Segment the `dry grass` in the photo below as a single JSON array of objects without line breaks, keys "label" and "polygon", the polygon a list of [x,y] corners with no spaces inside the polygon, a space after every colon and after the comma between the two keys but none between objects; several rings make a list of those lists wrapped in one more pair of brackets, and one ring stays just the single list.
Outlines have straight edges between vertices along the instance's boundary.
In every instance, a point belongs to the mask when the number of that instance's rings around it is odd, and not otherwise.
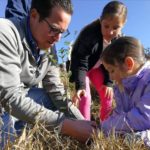
[{"label": "dry grass", "polygon": [[79,142],[74,139],[73,139],[70,137],[58,135],[57,130],[53,132],[48,131],[45,127],[46,126],[42,125],[36,124],[33,128],[28,130],[29,129],[25,128],[24,129],[21,136],[17,138],[16,138],[15,142],[11,143],[8,143],[5,148],[5,150],[52,150],[145,150],[147,149],[144,145],[142,141],[138,141],[134,140],[130,141],[131,140],[123,139],[122,137],[118,137],[113,135],[109,137],[106,138],[103,134],[103,133],[99,131],[98,135],[93,135],[93,137],[90,143],[86,144],[79,143]]},{"label": "dry grass", "polygon": [[52,132],[51,130],[51,132],[46,129],[44,125],[40,124],[37,124],[31,129],[24,128],[24,129],[20,137],[16,138],[16,140],[12,143],[9,141],[5,148],[7,150],[13,150],[11,149],[20,150],[63,150],[75,150],[88,149],[88,145],[87,147],[86,144],[82,144],[77,141],[78,140],[73,139],[70,137],[58,135],[57,130]]},{"label": "dry grass", "polygon": [[[16,138],[15,142],[11,143],[9,142],[6,146],[5,150],[55,150],[146,150],[148,149],[144,144],[142,141],[132,140],[128,140],[124,138],[115,136],[114,134],[106,138],[100,130],[97,135],[93,135],[93,137],[91,141],[87,143],[83,144],[72,138],[67,136],[58,135],[57,130],[51,131],[51,132],[46,129],[44,125],[40,124],[37,123],[33,128],[31,125],[30,129],[24,128],[24,129],[21,136],[17,138]],[[94,121],[95,119],[98,123],[98,120],[99,102],[97,94],[92,92],[93,96],[94,94],[95,99],[92,106],[92,114]]]}]

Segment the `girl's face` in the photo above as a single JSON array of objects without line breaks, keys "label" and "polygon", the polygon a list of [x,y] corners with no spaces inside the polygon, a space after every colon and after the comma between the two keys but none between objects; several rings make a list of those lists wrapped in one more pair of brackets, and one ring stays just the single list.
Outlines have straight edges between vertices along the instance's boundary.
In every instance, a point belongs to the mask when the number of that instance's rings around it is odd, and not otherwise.
[{"label": "girl's face", "polygon": [[102,20],[101,21],[101,29],[103,37],[103,38],[109,42],[114,38],[119,36],[121,33],[121,31],[124,25],[124,21],[119,17],[117,16],[113,16],[115,17],[108,17]]},{"label": "girl's face", "polygon": [[125,65],[121,66],[118,65],[120,64],[116,65],[111,65],[104,62],[103,63],[103,64],[106,69],[109,73],[110,78],[118,83],[121,83],[122,79],[128,76],[128,73]]}]

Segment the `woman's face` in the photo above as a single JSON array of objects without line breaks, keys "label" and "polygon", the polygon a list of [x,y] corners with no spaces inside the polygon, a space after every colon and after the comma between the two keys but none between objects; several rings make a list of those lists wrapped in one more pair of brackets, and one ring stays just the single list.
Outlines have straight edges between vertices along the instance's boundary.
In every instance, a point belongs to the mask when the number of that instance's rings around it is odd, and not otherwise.
[{"label": "woman's face", "polygon": [[106,41],[110,42],[113,38],[118,37],[121,33],[121,31],[124,25],[124,23],[120,17],[116,16],[112,17],[106,17],[105,19],[101,20],[101,29],[103,37]]}]

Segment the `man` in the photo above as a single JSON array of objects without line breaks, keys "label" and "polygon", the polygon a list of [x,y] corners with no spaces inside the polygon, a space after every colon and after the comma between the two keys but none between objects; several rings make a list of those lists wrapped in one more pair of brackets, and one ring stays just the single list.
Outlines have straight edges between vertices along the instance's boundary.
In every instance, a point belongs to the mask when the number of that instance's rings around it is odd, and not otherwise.
[{"label": "man", "polygon": [[[92,132],[93,128],[92,129],[93,123],[80,120],[81,121],[67,119],[65,115],[56,109],[55,105],[53,104],[54,100],[58,101],[63,99],[64,93],[64,88],[60,81],[59,76],[59,72],[55,66],[50,65],[50,58],[48,50],[44,54],[40,55],[40,49],[44,49],[46,50],[53,46],[56,42],[60,40],[61,36],[67,31],[68,26],[71,20],[72,10],[71,0],[32,0],[31,8],[29,16],[24,18],[20,20],[13,19],[11,21],[6,19],[0,19],[0,87],[0,98],[2,107],[10,114],[21,120],[31,123],[35,123],[37,121],[42,123],[43,122],[51,129],[59,124],[61,133],[72,136],[76,138],[81,141],[85,141],[89,137]],[[43,88],[36,87],[41,80],[43,83]],[[5,121],[5,114],[2,118],[4,122],[3,128],[6,126]],[[81,115],[78,112],[77,117],[79,119],[83,119]],[[71,105],[67,107],[74,107]],[[73,110],[78,111],[74,108]]]}]

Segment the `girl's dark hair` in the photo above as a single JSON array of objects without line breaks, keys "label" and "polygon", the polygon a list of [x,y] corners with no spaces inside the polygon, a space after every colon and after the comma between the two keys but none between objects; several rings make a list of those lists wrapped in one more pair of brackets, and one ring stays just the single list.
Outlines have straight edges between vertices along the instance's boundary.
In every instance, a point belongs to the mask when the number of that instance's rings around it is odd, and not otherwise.
[{"label": "girl's dark hair", "polygon": [[60,7],[69,14],[73,15],[71,14],[73,14],[73,9],[71,0],[32,0],[31,9],[34,9],[32,8],[36,9],[40,16],[40,20],[44,20],[43,19],[50,16],[51,14],[52,9],[55,7]]},{"label": "girl's dark hair", "polygon": [[146,59],[143,46],[142,45],[140,41],[133,37],[132,37],[124,36],[126,37],[121,37],[118,39],[114,41],[107,47],[106,48],[103,52],[101,57],[102,61],[108,64],[114,65],[118,64],[122,65],[124,63],[125,59],[127,56],[131,57],[139,63],[142,64],[144,64]]},{"label": "girl's dark hair", "polygon": [[112,1],[108,3],[104,8],[102,12],[102,14],[100,18],[102,20],[108,17],[112,17],[118,15],[123,21],[124,23],[126,21],[127,15],[127,8],[122,2],[116,1]]}]

